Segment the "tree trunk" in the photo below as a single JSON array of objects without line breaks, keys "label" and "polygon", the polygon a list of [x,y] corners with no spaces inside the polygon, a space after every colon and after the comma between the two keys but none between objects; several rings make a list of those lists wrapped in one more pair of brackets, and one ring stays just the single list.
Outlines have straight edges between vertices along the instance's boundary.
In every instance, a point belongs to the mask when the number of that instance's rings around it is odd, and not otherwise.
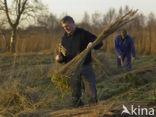
[{"label": "tree trunk", "polygon": [[13,28],[11,33],[10,46],[10,51],[11,53],[15,53],[16,39],[16,28]]}]

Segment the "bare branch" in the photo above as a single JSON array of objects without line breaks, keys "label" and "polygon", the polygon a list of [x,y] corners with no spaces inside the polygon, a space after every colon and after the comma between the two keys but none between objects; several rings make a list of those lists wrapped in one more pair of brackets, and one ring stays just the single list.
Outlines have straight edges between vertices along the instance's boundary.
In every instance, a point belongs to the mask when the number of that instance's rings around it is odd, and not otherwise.
[{"label": "bare branch", "polygon": [[18,3],[18,14],[20,14],[21,2],[21,0],[19,0]]},{"label": "bare branch", "polygon": [[23,12],[24,12],[25,8],[25,6],[28,0],[26,0],[22,3],[22,7],[21,4],[21,0],[19,0],[18,7],[18,13],[16,21],[14,25],[14,27],[17,27],[19,23],[19,21]]},{"label": "bare branch", "polygon": [[7,0],[4,0],[5,12],[8,20],[8,24],[9,23],[12,28],[13,26],[13,24],[10,18],[9,13],[8,7]]}]

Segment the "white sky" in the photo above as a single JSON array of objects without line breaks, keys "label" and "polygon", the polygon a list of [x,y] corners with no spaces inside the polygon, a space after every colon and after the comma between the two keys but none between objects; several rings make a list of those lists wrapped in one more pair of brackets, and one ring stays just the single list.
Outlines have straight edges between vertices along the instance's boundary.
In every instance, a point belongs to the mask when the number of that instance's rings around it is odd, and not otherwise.
[{"label": "white sky", "polygon": [[104,14],[111,8],[115,8],[117,11],[122,5],[123,9],[127,4],[130,8],[137,9],[139,9],[139,12],[142,13],[147,16],[150,12],[153,12],[156,16],[156,0],[43,0],[43,3],[48,7],[51,12],[59,17],[63,14],[66,13],[74,18],[76,22],[80,21],[83,17],[85,11],[86,11],[90,14],[95,13],[93,12],[98,12]]}]

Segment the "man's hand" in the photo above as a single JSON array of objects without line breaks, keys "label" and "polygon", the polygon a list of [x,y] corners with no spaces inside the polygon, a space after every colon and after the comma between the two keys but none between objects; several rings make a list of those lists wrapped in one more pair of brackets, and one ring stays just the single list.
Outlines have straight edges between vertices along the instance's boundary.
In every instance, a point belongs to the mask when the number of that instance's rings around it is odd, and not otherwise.
[{"label": "man's hand", "polygon": [[118,56],[119,59],[122,60],[122,56]]},{"label": "man's hand", "polygon": [[63,57],[59,55],[56,55],[55,60],[58,62],[63,60]]},{"label": "man's hand", "polygon": [[91,43],[90,41],[87,46],[87,48],[91,48],[93,45],[92,41]]},{"label": "man's hand", "polygon": [[124,66],[123,59],[122,61],[122,56],[118,56],[118,58],[119,58],[121,62],[121,66]]},{"label": "man's hand", "polygon": [[132,64],[134,62],[135,58],[136,57],[132,57],[131,60]]}]

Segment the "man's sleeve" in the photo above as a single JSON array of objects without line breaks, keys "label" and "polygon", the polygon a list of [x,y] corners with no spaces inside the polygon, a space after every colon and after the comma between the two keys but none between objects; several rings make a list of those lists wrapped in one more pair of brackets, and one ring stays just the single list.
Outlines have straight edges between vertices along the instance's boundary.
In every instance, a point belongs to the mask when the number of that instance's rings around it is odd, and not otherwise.
[{"label": "man's sleeve", "polygon": [[130,40],[131,48],[132,56],[136,58],[136,54],[134,44],[133,40],[131,36],[129,36]]},{"label": "man's sleeve", "polygon": [[117,39],[118,41],[118,35],[115,39],[115,51],[117,55],[117,56],[121,56],[120,50],[118,44]]},{"label": "man's sleeve", "polygon": [[[86,35],[85,33],[86,37],[87,43],[92,42],[94,42],[95,41],[97,37],[93,34],[87,31],[86,30]],[[100,49],[103,45],[103,43],[101,42],[95,46],[94,49]]]}]

